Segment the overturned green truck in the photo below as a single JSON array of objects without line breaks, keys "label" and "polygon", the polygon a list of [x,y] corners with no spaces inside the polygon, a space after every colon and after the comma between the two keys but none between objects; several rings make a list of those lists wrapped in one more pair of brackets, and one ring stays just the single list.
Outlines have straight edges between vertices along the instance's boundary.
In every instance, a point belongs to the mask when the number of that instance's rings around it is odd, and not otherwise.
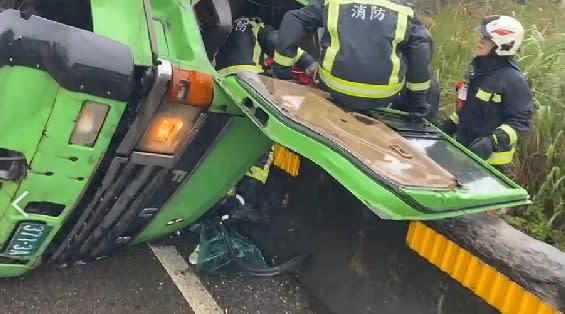
[{"label": "overturned green truck", "polygon": [[[233,20],[254,5],[246,1],[210,0],[191,1],[153,0],[108,1],[104,0],[42,0],[33,14],[8,7],[0,11],[0,277],[19,276],[43,263],[61,265],[96,259],[124,247],[164,236],[194,223],[221,199],[242,178],[253,163],[276,142],[319,165],[375,213],[375,219],[414,220],[438,219],[530,203],[527,192],[429,123],[412,123],[403,112],[382,109],[366,115],[345,112],[331,103],[324,93],[312,88],[247,72],[222,78],[209,61],[230,31]],[[299,8],[300,2],[276,1],[276,7]],[[310,53],[316,57],[316,33]]]}]

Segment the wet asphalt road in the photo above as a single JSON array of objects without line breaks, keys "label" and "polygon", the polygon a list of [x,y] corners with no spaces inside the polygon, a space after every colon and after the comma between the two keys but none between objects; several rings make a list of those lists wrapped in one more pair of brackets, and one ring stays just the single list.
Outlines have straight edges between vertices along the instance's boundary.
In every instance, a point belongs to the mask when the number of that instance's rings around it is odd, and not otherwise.
[{"label": "wet asphalt road", "polygon": [[[149,247],[143,244],[135,247],[128,248],[108,258],[92,263],[61,270],[45,267],[36,270],[21,278],[7,279],[0,279],[0,313],[5,314],[47,314],[126,313],[184,313],[195,313],[175,285]],[[273,278],[253,278],[230,275],[209,275],[199,275],[203,284],[225,313],[295,313],[300,314],[323,313],[310,309],[308,297],[304,291],[290,275]]]},{"label": "wet asphalt road", "polygon": [[50,268],[40,268],[21,278],[5,279],[0,280],[0,313],[8,313],[12,314],[29,313],[55,314],[66,313],[172,313],[194,313],[148,247],[144,245],[127,249],[111,257],[91,264],[76,266],[68,269],[58,270]]}]

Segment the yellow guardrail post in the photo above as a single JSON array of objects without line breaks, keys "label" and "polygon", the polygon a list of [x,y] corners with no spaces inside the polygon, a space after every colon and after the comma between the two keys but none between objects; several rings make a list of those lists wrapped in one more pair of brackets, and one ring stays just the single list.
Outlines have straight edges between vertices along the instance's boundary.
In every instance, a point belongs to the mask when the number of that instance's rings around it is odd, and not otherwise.
[{"label": "yellow guardrail post", "polygon": [[408,231],[406,240],[409,247],[421,256],[470,290],[489,304],[504,314],[563,314],[544,302],[539,298],[497,271],[494,267],[487,264],[460,246],[421,222],[411,222]]}]

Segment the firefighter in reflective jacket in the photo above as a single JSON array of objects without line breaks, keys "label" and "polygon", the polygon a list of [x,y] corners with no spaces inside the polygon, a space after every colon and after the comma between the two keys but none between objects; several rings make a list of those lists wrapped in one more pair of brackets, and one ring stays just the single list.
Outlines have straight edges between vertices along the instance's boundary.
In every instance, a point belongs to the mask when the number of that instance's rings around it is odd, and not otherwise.
[{"label": "firefighter in reflective jacket", "polygon": [[[257,17],[243,17],[234,21],[232,31],[214,58],[216,70],[223,75],[228,75],[242,71],[250,71],[256,73],[264,73],[264,54],[272,57],[278,37],[278,33],[274,28],[264,25]],[[269,151],[258,159],[250,168],[246,174],[228,194],[236,201],[232,205],[234,218],[256,222],[267,220],[266,208],[260,204],[261,196],[268,178],[273,161],[276,145],[273,145]],[[306,75],[310,75],[316,71],[317,62],[306,52],[299,48],[297,56],[293,59],[293,64]]]},{"label": "firefighter in reflective jacket", "polygon": [[279,78],[286,79],[290,77],[289,68],[297,52],[297,46],[307,34],[323,27],[323,35],[321,39],[322,57],[318,74],[320,88],[330,93],[337,105],[352,110],[361,111],[390,105],[406,83],[407,90],[406,101],[410,104],[408,111],[425,117],[430,107],[425,101],[426,92],[430,85],[431,71],[429,65],[430,51],[424,28],[415,17],[413,8],[398,2],[386,0],[313,0],[301,9],[288,11],[283,18],[279,31],[280,35],[276,48],[273,69],[274,75]]},{"label": "firefighter in reflective jacket", "polygon": [[[220,74],[227,75],[243,70],[258,73],[264,73],[264,55],[273,56],[276,43],[278,39],[278,33],[274,28],[264,25],[259,18],[253,17],[243,17],[234,21],[232,31],[214,58],[215,68]],[[314,71],[317,65],[312,57],[300,48],[293,62],[299,69],[309,73]]]},{"label": "firefighter in reflective jacket", "polygon": [[509,16],[486,16],[478,29],[481,35],[475,57],[472,62],[472,68],[467,81],[459,85],[458,108],[453,115],[443,123],[442,128],[447,134],[454,135],[459,142],[502,172],[508,175],[510,170],[519,135],[529,130],[531,123],[531,116],[533,105],[528,83],[512,58],[517,53],[523,39],[524,30],[520,22]]}]

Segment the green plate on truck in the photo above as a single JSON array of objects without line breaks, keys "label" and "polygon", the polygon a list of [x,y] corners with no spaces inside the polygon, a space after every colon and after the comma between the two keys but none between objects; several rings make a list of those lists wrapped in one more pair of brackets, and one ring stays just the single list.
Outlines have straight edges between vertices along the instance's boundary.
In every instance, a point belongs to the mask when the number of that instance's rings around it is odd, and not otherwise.
[{"label": "green plate on truck", "polygon": [[51,227],[45,224],[30,222],[24,222],[20,223],[3,255],[14,257],[34,255],[45,240],[51,229]]}]

